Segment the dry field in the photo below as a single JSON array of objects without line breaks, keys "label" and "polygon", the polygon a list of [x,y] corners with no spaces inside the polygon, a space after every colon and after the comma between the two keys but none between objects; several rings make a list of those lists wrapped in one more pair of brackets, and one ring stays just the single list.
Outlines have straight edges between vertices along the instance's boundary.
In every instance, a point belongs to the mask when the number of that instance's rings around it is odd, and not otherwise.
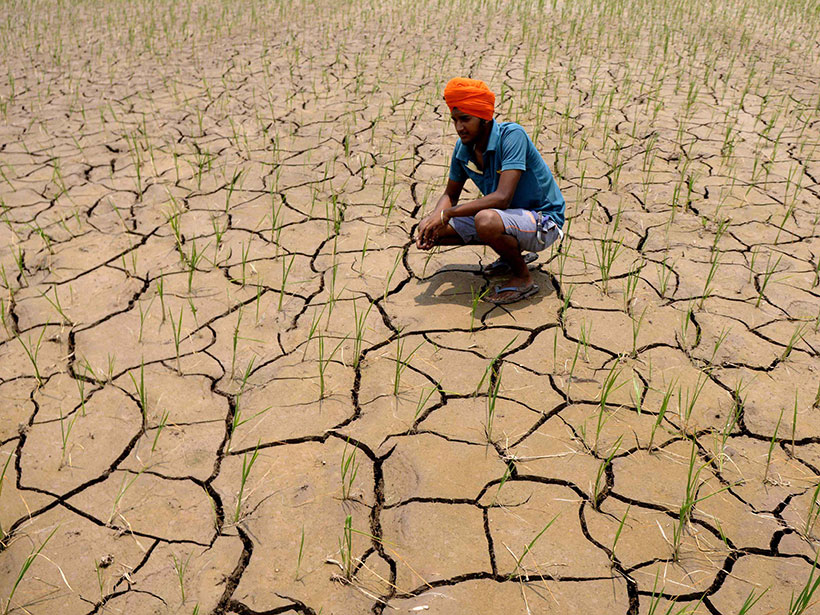
[{"label": "dry field", "polygon": [[[219,613],[652,614],[819,614],[820,464],[820,9],[814,0],[390,1],[66,1],[4,0],[0,13],[0,613]],[[532,265],[541,294],[518,304],[495,308],[480,299],[492,283],[479,269],[495,256],[475,247],[422,253],[413,246],[415,227],[442,190],[455,137],[441,91],[450,76],[481,77],[496,91],[498,119],[521,122],[543,153],[568,201],[566,238]]]}]

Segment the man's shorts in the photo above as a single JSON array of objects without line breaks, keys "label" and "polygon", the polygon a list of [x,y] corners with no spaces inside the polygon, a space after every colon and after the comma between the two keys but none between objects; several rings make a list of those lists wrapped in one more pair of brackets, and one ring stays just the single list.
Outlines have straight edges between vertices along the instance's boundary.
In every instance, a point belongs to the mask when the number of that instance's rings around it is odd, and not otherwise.
[{"label": "man's shorts", "polygon": [[[517,238],[520,250],[535,252],[543,250],[551,245],[562,236],[562,232],[550,217],[539,212],[522,209],[491,209],[500,216],[505,228],[505,233]],[[481,243],[476,232],[474,217],[460,216],[449,219],[449,224],[459,235],[465,244],[476,244]]]}]

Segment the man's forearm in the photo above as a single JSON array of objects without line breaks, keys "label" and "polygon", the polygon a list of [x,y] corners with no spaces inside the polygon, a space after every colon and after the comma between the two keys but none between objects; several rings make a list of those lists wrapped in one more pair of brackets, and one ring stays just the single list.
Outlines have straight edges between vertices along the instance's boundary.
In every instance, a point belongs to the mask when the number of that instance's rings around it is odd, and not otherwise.
[{"label": "man's forearm", "polygon": [[449,194],[444,193],[439,199],[433,212],[437,217],[443,210],[448,210],[454,207],[458,203],[457,199],[453,199]]},{"label": "man's forearm", "polygon": [[473,216],[480,211],[486,209],[506,209],[510,203],[500,195],[495,192],[490,194],[475,200],[466,202],[459,205],[451,207],[447,210],[445,215],[449,218],[464,216]]}]

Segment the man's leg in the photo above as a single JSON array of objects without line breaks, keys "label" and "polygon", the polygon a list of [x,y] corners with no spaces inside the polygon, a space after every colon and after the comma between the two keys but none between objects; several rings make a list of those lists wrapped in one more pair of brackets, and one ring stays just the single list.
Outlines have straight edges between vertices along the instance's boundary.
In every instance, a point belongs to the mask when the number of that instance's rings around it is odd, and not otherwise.
[{"label": "man's leg", "polygon": [[435,239],[435,245],[442,246],[458,246],[465,245],[464,241],[457,231],[452,226],[448,224]]},{"label": "man's leg", "polygon": [[[523,288],[529,287],[533,282],[526,263],[522,255],[517,237],[505,233],[505,227],[500,215],[495,210],[484,210],[477,213],[475,217],[475,224],[478,237],[481,242],[489,246],[505,261],[510,265],[513,276],[504,286]],[[492,295],[487,299],[494,300],[502,300],[514,295],[516,291],[507,291],[496,295]]]}]

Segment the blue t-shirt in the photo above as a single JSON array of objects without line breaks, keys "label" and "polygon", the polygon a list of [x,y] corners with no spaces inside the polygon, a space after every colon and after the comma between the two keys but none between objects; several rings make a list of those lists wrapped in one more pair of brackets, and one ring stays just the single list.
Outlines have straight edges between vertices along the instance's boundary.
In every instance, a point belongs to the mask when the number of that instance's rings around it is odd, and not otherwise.
[{"label": "blue t-shirt", "polygon": [[543,212],[551,218],[560,229],[564,223],[565,201],[549,169],[522,126],[511,122],[499,123],[493,120],[488,144],[483,156],[484,172],[478,171],[471,147],[465,146],[460,140],[456,143],[450,165],[449,178],[456,182],[463,183],[470,178],[485,196],[497,190],[500,171],[511,170],[519,170],[523,171],[509,207]]}]

